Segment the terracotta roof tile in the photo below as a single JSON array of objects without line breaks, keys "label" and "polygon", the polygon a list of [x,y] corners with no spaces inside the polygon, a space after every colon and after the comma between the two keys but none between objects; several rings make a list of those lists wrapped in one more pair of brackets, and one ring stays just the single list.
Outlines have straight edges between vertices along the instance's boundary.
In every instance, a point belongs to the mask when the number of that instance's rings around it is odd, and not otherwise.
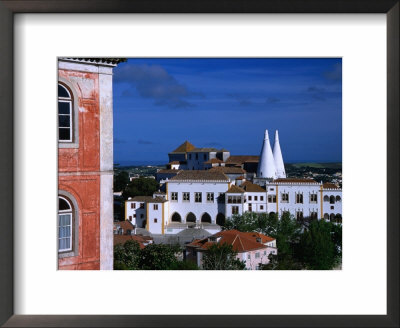
[{"label": "terracotta roof tile", "polygon": [[338,186],[332,183],[324,183],[323,186],[324,189],[340,189]]},{"label": "terracotta roof tile", "polygon": [[231,185],[228,190],[227,193],[243,193],[246,191],[240,187],[235,185]]},{"label": "terracotta roof tile", "polygon": [[[196,240],[186,246],[198,248],[202,250],[206,250],[212,245],[217,243],[216,241],[212,241],[213,237],[217,238],[220,237],[222,238],[217,242],[220,244],[224,244],[224,243],[232,245],[234,250],[239,253],[260,249],[266,248],[268,247],[262,243],[264,243],[275,240],[275,239],[265,235],[258,233],[245,233],[235,230],[225,230],[227,231],[222,231],[207,238],[200,240]],[[257,242],[257,238],[261,238],[261,242]]]},{"label": "terracotta roof tile", "polygon": [[260,186],[253,183],[249,181],[245,181],[241,186],[246,192],[265,192],[267,191]]},{"label": "terracotta roof tile", "polygon": [[225,163],[221,160],[216,158],[213,158],[209,160],[203,163],[207,164],[220,163]]},{"label": "terracotta roof tile", "polygon": [[177,175],[171,178],[170,181],[191,181],[195,180],[200,181],[224,181],[228,182],[229,178],[223,173],[210,170],[184,170],[182,171]]},{"label": "terracotta roof tile", "polygon": [[218,171],[222,172],[226,174],[245,174],[246,172],[246,171],[239,167],[231,167],[217,166],[219,167],[214,167],[209,170],[210,171]]},{"label": "terracotta roof tile", "polygon": [[173,151],[170,153],[185,153],[194,149],[195,149],[195,146],[190,143],[189,141],[186,141],[177,148]]},{"label": "terracotta roof tile", "polygon": [[134,226],[133,225],[130,221],[126,220],[123,221],[115,222],[114,221],[114,226],[115,228],[118,224],[123,230],[124,228],[124,232],[126,232],[128,230],[134,230]]},{"label": "terracotta roof tile", "polygon": [[153,198],[152,196],[136,196],[128,200],[129,201],[141,202],[152,203],[162,203],[167,202],[167,200],[161,197],[157,197]]},{"label": "terracotta roof tile", "polygon": [[242,164],[246,162],[258,162],[259,160],[259,156],[251,155],[231,155],[226,161],[227,164]]},{"label": "terracotta roof tile", "polygon": [[148,242],[140,236],[132,235],[118,235],[114,234],[114,237],[113,242],[114,246],[118,244],[125,244],[128,240],[136,241],[138,242],[141,249],[142,249],[146,246],[143,244]]}]

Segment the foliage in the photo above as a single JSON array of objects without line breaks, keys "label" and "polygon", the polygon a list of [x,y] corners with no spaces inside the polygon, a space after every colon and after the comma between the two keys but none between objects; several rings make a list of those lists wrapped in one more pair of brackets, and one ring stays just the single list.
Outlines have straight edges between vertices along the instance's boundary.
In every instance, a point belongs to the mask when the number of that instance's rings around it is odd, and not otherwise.
[{"label": "foliage", "polygon": [[244,232],[252,232],[254,231],[264,233],[270,233],[276,230],[276,225],[278,221],[277,216],[274,214],[259,213],[251,212],[247,212],[242,215],[234,215],[226,220],[223,226],[223,230],[230,230],[235,229]]},{"label": "foliage", "polygon": [[197,270],[199,269],[195,262],[191,261],[187,261],[185,260],[183,261],[178,261],[174,264],[172,265],[170,269],[173,270]]},{"label": "foliage", "polygon": [[140,247],[138,242],[134,241],[128,241],[124,244],[118,244],[114,246],[114,270],[136,270],[140,269],[140,262],[141,252]]},{"label": "foliage", "polygon": [[320,270],[331,269],[336,265],[341,262],[342,250],[342,226],[321,220],[306,218],[300,221],[296,220],[289,212],[285,212],[281,216],[279,220],[275,214],[255,213],[245,213],[242,215],[235,215],[225,221],[224,229],[236,229],[243,232],[254,231],[263,233],[276,239],[278,252],[275,255],[271,254],[269,264],[262,266],[262,269],[273,270],[285,270],[316,269]]},{"label": "foliage", "polygon": [[128,172],[124,171],[117,171],[114,175],[114,183],[113,190],[117,192],[118,191],[123,191],[129,182],[129,176]]},{"label": "foliage", "polygon": [[179,252],[180,250],[178,246],[173,246],[162,244],[150,244],[141,251],[141,258],[140,265],[141,269],[146,270],[167,270],[171,269],[176,266],[178,261],[175,254]]},{"label": "foliage", "polygon": [[118,244],[114,246],[114,269],[117,270],[195,270],[199,268],[196,265],[189,262],[182,262],[177,259],[176,255],[180,250],[179,246],[173,246],[162,244],[149,244],[144,249],[140,249],[138,242],[134,241],[128,241],[124,244]]},{"label": "foliage", "polygon": [[207,252],[204,253],[203,258],[203,268],[206,270],[245,270],[245,263],[236,258],[237,254],[233,249],[232,245],[224,243],[222,244],[214,244],[208,248]]},{"label": "foliage", "polygon": [[338,261],[338,257],[341,256],[341,236],[341,227],[337,227],[332,223],[321,220],[312,220],[302,235],[296,249],[298,259],[301,261],[306,269],[328,270],[333,268]]},{"label": "foliage", "polygon": [[123,195],[124,199],[128,199],[129,197],[142,196],[152,196],[153,193],[158,190],[158,185],[155,179],[149,178],[141,177],[131,181],[126,187],[123,192]]}]

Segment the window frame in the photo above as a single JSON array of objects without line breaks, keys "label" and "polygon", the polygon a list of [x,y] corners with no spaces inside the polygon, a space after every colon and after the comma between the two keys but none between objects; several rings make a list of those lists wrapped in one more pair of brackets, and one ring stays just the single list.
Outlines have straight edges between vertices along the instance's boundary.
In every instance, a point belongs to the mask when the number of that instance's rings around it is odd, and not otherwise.
[{"label": "window frame", "polygon": [[[63,253],[72,251],[73,247],[73,234],[74,236],[73,229],[73,207],[70,201],[66,198],[62,196],[60,196],[57,198],[62,199],[66,202],[67,202],[70,207],[70,208],[66,210],[62,210],[58,209],[58,251],[59,253]],[[64,226],[66,227],[69,226],[70,228],[70,233],[69,237],[60,237],[59,231],[60,227],[60,217],[61,215],[65,216],[66,215],[70,216],[69,217],[69,224]],[[60,249],[60,239],[63,239],[61,238],[65,239],[69,238],[69,243],[70,247],[66,248]]]},{"label": "window frame", "polygon": [[67,99],[63,97],[58,97],[58,88],[57,91],[57,128],[58,148],[79,148],[79,106],[78,102],[79,96],[77,92],[72,84],[72,82],[62,77],[58,77],[57,89],[59,84],[66,89],[69,93],[71,97],[70,102],[71,100],[71,122],[70,120],[71,126],[71,141],[60,140],[58,135],[59,131],[58,122],[58,103],[59,99],[63,101]]},{"label": "window frame", "polygon": [[[79,214],[79,207],[77,202],[74,196],[69,192],[61,189],[58,191],[57,204],[57,248],[58,258],[74,257],[79,255],[79,223],[80,219]],[[65,250],[59,251],[59,212],[60,214],[59,207],[59,199],[60,197],[66,200],[70,205],[72,209],[71,214],[72,212],[71,233],[71,246],[72,246],[70,250]]]}]

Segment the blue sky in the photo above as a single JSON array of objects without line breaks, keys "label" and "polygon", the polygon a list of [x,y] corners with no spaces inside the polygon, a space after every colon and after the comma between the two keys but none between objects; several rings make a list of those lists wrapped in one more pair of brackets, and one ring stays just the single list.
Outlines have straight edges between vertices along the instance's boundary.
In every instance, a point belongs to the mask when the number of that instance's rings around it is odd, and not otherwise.
[{"label": "blue sky", "polygon": [[265,129],[269,130],[272,147],[274,132],[278,128],[283,156],[286,162],[305,161],[342,161],[342,67],[340,58],[277,59],[265,58],[198,59],[194,58],[145,58],[141,59],[128,59],[127,63],[119,64],[114,70],[114,163],[132,162],[168,162],[167,154],[186,140],[198,147],[226,148],[234,155],[259,155]]}]

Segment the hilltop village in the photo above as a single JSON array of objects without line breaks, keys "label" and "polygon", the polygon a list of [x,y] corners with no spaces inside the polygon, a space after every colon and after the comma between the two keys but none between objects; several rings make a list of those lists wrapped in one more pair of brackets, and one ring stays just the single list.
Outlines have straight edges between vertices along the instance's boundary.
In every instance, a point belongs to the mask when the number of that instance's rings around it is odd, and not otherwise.
[{"label": "hilltop village", "polygon": [[278,131],[276,131],[273,149],[271,148],[268,131],[265,131],[263,143],[259,156],[245,155],[231,155],[227,149],[205,148],[197,148],[187,140],[168,154],[169,162],[164,169],[159,169],[154,176],[159,188],[151,195],[139,195],[126,199],[124,203],[124,221],[114,223],[114,244],[121,244],[128,240],[136,240],[143,247],[150,243],[167,244],[180,244],[184,249],[184,258],[193,260],[201,269],[203,262],[203,256],[211,244],[230,243],[237,253],[237,258],[244,262],[247,269],[255,269],[269,263],[269,254],[277,254],[278,250],[275,239],[256,231],[246,232],[225,229],[226,221],[233,217],[251,213],[265,214],[279,218],[286,213],[300,221],[306,218],[328,221],[337,224],[342,222],[342,192],[339,184],[327,183],[309,178],[287,177],[280,144]]}]

